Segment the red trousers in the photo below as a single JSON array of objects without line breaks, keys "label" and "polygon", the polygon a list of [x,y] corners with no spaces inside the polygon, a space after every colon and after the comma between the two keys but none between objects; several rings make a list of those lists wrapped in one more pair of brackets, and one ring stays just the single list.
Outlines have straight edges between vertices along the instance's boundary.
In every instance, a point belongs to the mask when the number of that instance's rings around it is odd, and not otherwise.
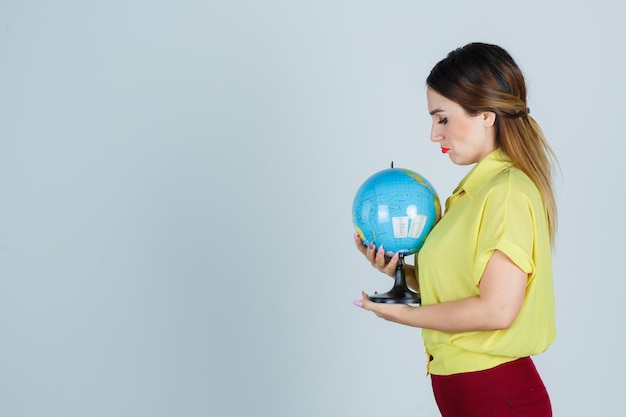
[{"label": "red trousers", "polygon": [[480,371],[443,376],[431,375],[431,379],[436,402],[443,417],[498,417],[502,416],[511,417],[551,417],[552,413],[550,400],[545,387],[531,359],[527,357],[503,364],[491,369]]}]

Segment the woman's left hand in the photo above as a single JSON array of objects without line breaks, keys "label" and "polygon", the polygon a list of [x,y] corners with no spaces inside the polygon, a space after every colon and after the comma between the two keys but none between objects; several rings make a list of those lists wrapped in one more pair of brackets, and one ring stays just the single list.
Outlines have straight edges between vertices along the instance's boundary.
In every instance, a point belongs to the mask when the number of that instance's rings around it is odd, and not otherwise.
[{"label": "woman's left hand", "polygon": [[370,300],[368,294],[362,291],[362,299],[352,302],[357,306],[366,310],[371,311],[377,316],[386,320],[396,322],[400,321],[404,313],[409,309],[414,308],[405,304],[391,303],[377,303]]}]

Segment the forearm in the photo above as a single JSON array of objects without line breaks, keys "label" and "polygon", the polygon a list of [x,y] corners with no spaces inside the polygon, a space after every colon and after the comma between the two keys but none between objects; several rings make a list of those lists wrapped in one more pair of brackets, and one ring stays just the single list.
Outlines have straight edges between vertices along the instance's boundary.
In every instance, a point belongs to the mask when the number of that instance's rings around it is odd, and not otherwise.
[{"label": "forearm", "polygon": [[[481,278],[479,285],[480,295],[446,302],[417,307],[401,304],[392,304],[378,303],[370,301],[366,293],[362,291],[362,298],[357,305],[374,312],[378,316],[390,321],[421,328],[450,332],[483,331],[506,329],[513,324],[518,315],[523,303],[528,276],[525,272],[518,268],[505,254],[496,250],[490,259]],[[408,283],[416,278],[415,270],[410,274],[410,269],[404,273]]]},{"label": "forearm", "polygon": [[419,307],[405,306],[399,309],[390,310],[388,315],[384,317],[388,320],[415,327],[448,332],[483,331],[497,330],[509,327],[511,323],[505,320],[503,314],[499,314],[498,310],[477,296],[453,301]]}]

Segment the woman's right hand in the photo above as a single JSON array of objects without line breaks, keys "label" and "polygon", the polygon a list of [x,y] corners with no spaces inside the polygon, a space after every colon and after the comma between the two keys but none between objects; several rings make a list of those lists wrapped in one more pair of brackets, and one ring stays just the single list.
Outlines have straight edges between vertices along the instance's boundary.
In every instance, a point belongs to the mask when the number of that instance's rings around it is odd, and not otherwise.
[{"label": "woman's right hand", "polygon": [[385,255],[384,247],[380,246],[378,250],[372,242],[368,247],[364,245],[360,237],[355,232],[354,238],[357,248],[366,258],[371,264],[375,268],[379,271],[393,277],[395,276],[395,272],[397,268],[399,260],[399,256],[396,252],[391,258]]}]

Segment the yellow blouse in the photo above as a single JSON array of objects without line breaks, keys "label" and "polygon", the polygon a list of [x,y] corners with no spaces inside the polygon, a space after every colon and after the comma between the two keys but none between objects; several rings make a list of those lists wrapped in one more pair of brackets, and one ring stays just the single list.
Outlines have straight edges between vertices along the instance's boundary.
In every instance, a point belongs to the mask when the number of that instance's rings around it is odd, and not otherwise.
[{"label": "yellow blouse", "polygon": [[523,172],[513,166],[511,159],[498,148],[473,167],[446,202],[446,213],[431,232],[417,256],[420,289],[423,306],[479,295],[479,282],[490,256],[497,249],[506,254],[518,267],[529,275],[522,308],[512,326],[505,330],[452,333],[426,329],[422,332],[429,364],[429,372],[436,375],[445,375],[487,369],[518,358],[543,353],[556,337],[551,250],[546,210],[537,187]]}]

